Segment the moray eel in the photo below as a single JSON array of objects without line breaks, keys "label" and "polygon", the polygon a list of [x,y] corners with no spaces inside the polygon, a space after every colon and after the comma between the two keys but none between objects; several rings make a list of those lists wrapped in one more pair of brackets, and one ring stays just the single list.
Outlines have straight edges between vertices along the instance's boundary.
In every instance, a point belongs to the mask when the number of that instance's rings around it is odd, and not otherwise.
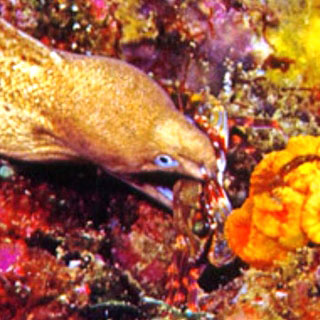
[{"label": "moray eel", "polygon": [[212,178],[217,170],[217,161],[214,149],[208,137],[177,111],[173,103],[163,89],[144,73],[128,63],[107,57],[79,55],[53,50],[19,30],[0,18],[0,155],[24,161],[44,162],[65,160],[72,161],[87,161],[102,167],[105,171],[155,199],[168,208],[172,209],[172,192],[153,183],[151,172],[161,177],[182,176],[200,180],[206,176]]}]

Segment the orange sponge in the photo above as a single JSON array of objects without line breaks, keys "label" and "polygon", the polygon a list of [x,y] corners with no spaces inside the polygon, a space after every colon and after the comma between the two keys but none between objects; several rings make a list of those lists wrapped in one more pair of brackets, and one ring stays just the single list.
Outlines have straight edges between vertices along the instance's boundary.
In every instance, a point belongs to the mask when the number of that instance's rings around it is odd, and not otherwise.
[{"label": "orange sponge", "polygon": [[228,218],[225,227],[225,234],[231,249],[242,259],[252,265],[259,267],[272,265],[273,261],[285,258],[287,253],[305,245],[311,240],[316,243],[320,243],[320,137],[304,136],[299,136],[290,139],[286,149],[268,154],[255,169],[251,176],[250,193],[248,198],[240,209],[234,210]]}]

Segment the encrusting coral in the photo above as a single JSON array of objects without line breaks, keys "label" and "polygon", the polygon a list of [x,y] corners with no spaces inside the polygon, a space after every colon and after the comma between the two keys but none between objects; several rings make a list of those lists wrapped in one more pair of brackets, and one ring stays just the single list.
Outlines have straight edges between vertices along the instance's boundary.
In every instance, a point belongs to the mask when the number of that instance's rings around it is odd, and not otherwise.
[{"label": "encrusting coral", "polygon": [[265,157],[255,169],[251,177],[250,195],[241,208],[234,210],[227,220],[225,227],[225,233],[230,247],[240,258],[252,265],[259,267],[271,266],[275,260],[281,260],[285,258],[288,252],[305,245],[310,241],[320,244],[320,209],[320,138],[311,136],[298,136],[290,139],[285,150],[272,152]]},{"label": "encrusting coral", "polygon": [[[272,1],[268,2],[268,6],[276,14],[270,20],[274,21],[274,25],[266,30],[266,38],[275,50],[276,56],[274,62],[279,59],[278,63],[273,63],[273,67],[277,64],[282,66],[282,70],[278,68],[272,68],[267,72],[267,76],[275,83],[288,85],[292,86],[301,85],[309,87],[316,87],[319,83],[319,67],[318,69],[319,40],[318,36],[320,27],[319,20],[320,11],[319,10],[319,0],[315,0],[297,1],[290,1],[289,8],[286,1]],[[284,76],[284,71],[287,71]]]}]

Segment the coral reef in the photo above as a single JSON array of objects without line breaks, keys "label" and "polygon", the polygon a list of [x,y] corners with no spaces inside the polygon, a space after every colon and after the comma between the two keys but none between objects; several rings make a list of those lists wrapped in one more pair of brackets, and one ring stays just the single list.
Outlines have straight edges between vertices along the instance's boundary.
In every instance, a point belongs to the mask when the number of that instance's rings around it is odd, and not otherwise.
[{"label": "coral reef", "polygon": [[[182,180],[175,183],[175,205],[173,213],[168,212],[96,168],[84,165],[61,165],[28,164],[2,158],[0,165],[0,320],[45,319],[77,320],[96,319],[319,319],[319,260],[318,210],[319,140],[320,128],[317,53],[318,1],[294,1],[289,6],[287,1],[167,0],[32,0],[0,1],[0,14],[4,18],[50,47],[88,55],[96,54],[116,57],[133,64],[155,79],[170,95],[178,109],[193,119],[210,138],[219,157],[227,156],[225,174],[205,183]],[[243,261],[232,255],[226,243],[223,229],[227,218],[225,232],[231,248]],[[229,130],[225,130],[219,116],[227,113]],[[228,216],[227,196],[235,210]]]},{"label": "coral reef", "polygon": [[259,270],[252,268],[244,274],[242,285],[231,309],[223,314],[222,319],[234,320],[235,319],[280,319],[278,320],[287,319],[294,320],[303,319],[307,320],[312,319],[317,319],[319,316],[319,288],[318,283],[319,261],[319,248],[304,248],[294,253],[289,253],[287,260],[277,264],[272,270],[272,272]]}]

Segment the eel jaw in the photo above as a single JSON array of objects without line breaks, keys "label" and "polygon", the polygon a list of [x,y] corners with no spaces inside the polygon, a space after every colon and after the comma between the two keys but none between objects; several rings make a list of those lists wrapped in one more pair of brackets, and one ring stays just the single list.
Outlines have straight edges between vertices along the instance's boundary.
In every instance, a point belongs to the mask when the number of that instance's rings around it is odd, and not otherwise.
[{"label": "eel jaw", "polygon": [[161,181],[161,179],[153,181],[152,179],[144,179],[144,176],[140,177],[138,173],[137,175],[129,175],[118,177],[117,178],[130,186],[134,189],[142,193],[163,207],[167,210],[171,212],[173,209],[173,187],[174,183],[178,180],[178,176],[170,180],[170,182],[166,181]]},{"label": "eel jaw", "polygon": [[199,181],[199,180],[191,177],[187,177],[179,175],[165,175],[159,174],[155,180],[153,174],[131,174],[119,175],[112,172],[106,172],[110,175],[128,185],[139,192],[145,195],[171,213],[173,210],[173,187],[176,181],[182,178]]},{"label": "eel jaw", "polygon": [[120,177],[121,180],[135,189],[141,192],[149,197],[169,211],[173,211],[173,201],[174,196],[173,189],[176,182],[181,179],[187,179],[196,181],[201,182],[205,181],[209,179],[216,179],[212,171],[203,165],[197,168],[193,168],[193,171],[189,170],[192,173],[188,175],[186,174],[174,173],[159,171],[153,171],[141,173],[126,174]]},{"label": "eel jaw", "polygon": [[175,183],[180,179],[187,179],[197,181],[205,181],[209,179],[217,179],[217,176],[212,177],[213,173],[203,166],[200,166],[198,174],[194,176],[177,174],[173,173],[153,172],[137,173],[117,174],[113,172],[107,171],[112,176],[128,185],[134,189],[142,193],[163,207],[167,210],[171,212],[173,211],[173,202],[174,198],[173,189]]},{"label": "eel jaw", "polygon": [[173,192],[172,188],[164,186],[156,186],[149,184],[145,184],[141,185],[131,181],[129,182],[125,182],[135,189],[141,192],[149,197],[158,203],[166,209],[170,211],[174,210],[173,209]]}]

